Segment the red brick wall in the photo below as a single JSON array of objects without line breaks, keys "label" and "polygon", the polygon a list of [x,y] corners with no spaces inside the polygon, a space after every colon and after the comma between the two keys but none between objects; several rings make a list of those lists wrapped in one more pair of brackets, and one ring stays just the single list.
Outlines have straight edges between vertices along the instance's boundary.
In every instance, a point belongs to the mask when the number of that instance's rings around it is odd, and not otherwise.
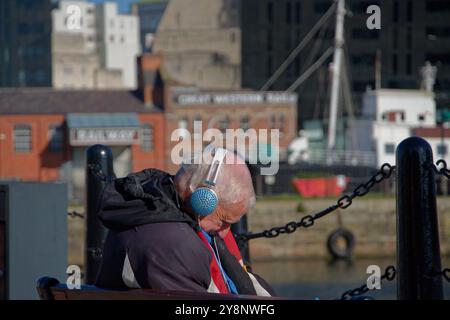
[{"label": "red brick wall", "polygon": [[142,170],[146,168],[157,168],[163,170],[166,168],[165,157],[164,159],[165,149],[165,122],[163,113],[154,113],[150,114],[140,114],[139,119],[142,124],[150,124],[153,128],[153,150],[149,152],[145,152],[140,145],[132,145],[132,158],[133,164],[132,169],[134,172]]},{"label": "red brick wall", "polygon": [[[62,124],[64,121],[64,115],[1,115],[0,120],[0,178],[18,178],[22,180],[48,181],[57,180],[59,176],[59,168],[62,164],[70,155],[70,151],[67,147],[65,152],[57,153],[50,152],[48,149],[49,140],[48,135],[49,126],[53,124]],[[32,148],[31,152],[25,153],[14,152],[13,130],[16,124],[27,124],[31,126],[32,138]]]},{"label": "red brick wall", "polygon": [[[249,118],[250,128],[255,129],[258,133],[258,129],[270,129],[271,123],[270,119],[274,114],[277,120],[274,129],[280,129],[279,146],[281,152],[287,152],[287,148],[289,144],[297,135],[297,120],[296,105],[292,104],[241,105],[194,105],[178,106],[171,101],[170,87],[166,89],[166,101],[165,105],[167,145],[166,149],[167,165],[168,172],[175,173],[179,166],[171,162],[171,154],[173,147],[179,142],[170,142],[172,132],[178,128],[178,121],[186,116],[189,122],[188,129],[191,133],[191,137],[193,141],[193,121],[198,116],[202,119],[203,133],[207,128],[209,122],[214,123],[211,127],[219,128],[219,120],[223,117],[228,117],[230,121],[227,129],[235,129],[240,128],[240,119],[246,114]],[[281,129],[278,125],[280,115],[284,115],[284,125]],[[270,144],[270,131],[268,130],[268,142]]]}]

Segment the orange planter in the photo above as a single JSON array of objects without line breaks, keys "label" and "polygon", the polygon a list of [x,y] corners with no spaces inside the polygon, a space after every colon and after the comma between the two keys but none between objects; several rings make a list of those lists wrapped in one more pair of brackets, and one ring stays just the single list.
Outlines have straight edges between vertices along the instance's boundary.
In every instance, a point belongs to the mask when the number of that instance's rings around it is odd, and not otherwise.
[{"label": "orange planter", "polygon": [[317,197],[334,196],[338,196],[342,194],[346,187],[348,181],[348,177],[333,177],[331,178],[323,178],[293,179],[293,183],[298,193],[303,197]]}]

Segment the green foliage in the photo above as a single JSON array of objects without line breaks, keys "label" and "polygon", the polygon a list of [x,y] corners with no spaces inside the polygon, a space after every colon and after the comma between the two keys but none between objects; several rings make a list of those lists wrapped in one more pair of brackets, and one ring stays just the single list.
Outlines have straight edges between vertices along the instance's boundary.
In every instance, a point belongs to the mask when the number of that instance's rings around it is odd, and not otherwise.
[{"label": "green foliage", "polygon": [[304,204],[302,203],[304,202],[299,202],[297,206],[297,213],[305,213],[307,210]]}]

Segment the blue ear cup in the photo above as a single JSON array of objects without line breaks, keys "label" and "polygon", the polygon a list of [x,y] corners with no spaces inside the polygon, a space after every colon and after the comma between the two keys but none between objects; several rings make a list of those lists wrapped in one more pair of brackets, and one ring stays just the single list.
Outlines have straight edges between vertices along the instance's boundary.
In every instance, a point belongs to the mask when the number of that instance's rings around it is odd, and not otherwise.
[{"label": "blue ear cup", "polygon": [[206,216],[214,212],[217,206],[218,202],[218,198],[215,192],[211,189],[204,187],[202,187],[195,190],[192,194],[190,200],[191,207],[195,213],[201,216]]}]

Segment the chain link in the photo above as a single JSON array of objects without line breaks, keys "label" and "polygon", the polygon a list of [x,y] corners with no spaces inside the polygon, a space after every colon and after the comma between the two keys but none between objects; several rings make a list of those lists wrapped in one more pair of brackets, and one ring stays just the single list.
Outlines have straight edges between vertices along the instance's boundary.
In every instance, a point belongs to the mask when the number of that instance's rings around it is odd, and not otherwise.
[{"label": "chain link", "polygon": [[102,168],[100,164],[92,164],[92,163],[87,165],[88,169],[90,170],[92,174],[100,180],[105,182],[108,180],[105,174],[103,173]]},{"label": "chain link", "polygon": [[450,283],[450,268],[445,268],[441,271],[436,273],[435,275],[442,276],[444,280],[445,280]]},{"label": "chain link", "polygon": [[101,248],[95,247],[88,247],[87,249],[86,247],[86,252],[92,257],[96,260],[102,259],[103,255],[103,250]]},{"label": "chain link", "polygon": [[[441,159],[436,162],[436,166],[434,165],[432,165],[432,169],[435,173],[436,174],[444,176],[449,179],[450,179],[450,171],[447,167],[447,164],[445,160]],[[438,169],[441,164],[443,166],[439,169]]]},{"label": "chain link", "polygon": [[274,238],[284,233],[289,234],[294,232],[300,228],[308,228],[314,225],[315,221],[339,209],[346,209],[353,203],[353,199],[357,197],[361,197],[367,194],[373,187],[373,186],[390,177],[395,169],[395,166],[386,163],[381,166],[381,169],[366,182],[357,186],[351,194],[345,195],[338,199],[336,203],[325,209],[312,215],[304,216],[299,222],[293,221],[288,223],[284,226],[276,227],[256,233],[248,233],[235,235],[237,241],[247,241],[251,239],[266,237],[264,238]]},{"label": "chain link", "polygon": [[70,211],[72,212],[67,212],[67,215],[71,217],[76,217],[84,219],[85,218],[84,214],[76,212],[77,211]]},{"label": "chain link", "polygon": [[[361,286],[356,288],[345,291],[338,300],[348,300],[358,296],[360,296],[372,290],[367,287],[367,284],[365,284]],[[396,268],[393,266],[388,266],[385,270],[385,271],[381,278],[381,281],[385,280],[390,281],[394,280],[396,275]]]}]

